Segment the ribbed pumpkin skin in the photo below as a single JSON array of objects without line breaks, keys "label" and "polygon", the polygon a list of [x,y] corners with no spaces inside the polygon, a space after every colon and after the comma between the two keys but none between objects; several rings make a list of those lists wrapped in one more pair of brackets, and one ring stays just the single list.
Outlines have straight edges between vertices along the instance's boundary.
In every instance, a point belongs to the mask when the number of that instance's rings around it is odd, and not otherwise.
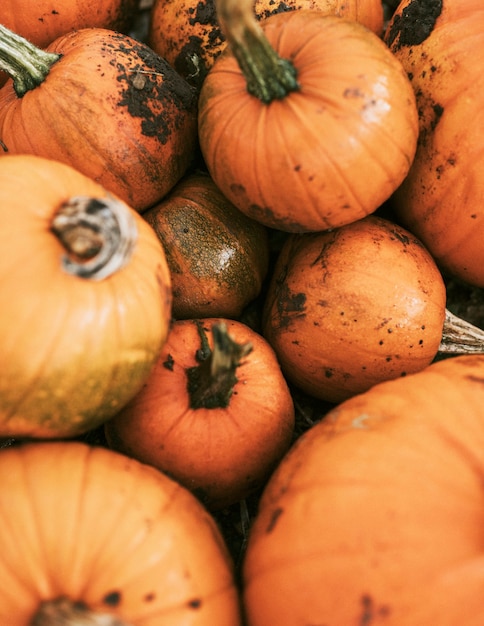
[{"label": "ribbed pumpkin skin", "polygon": [[1,374],[0,379],[0,436],[62,437],[78,434],[96,426],[113,414],[136,393],[148,376],[167,335],[171,312],[171,294],[170,277],[163,250],[154,232],[136,212],[132,212],[138,226],[138,239],[133,253],[126,266],[106,279],[97,281],[76,277],[65,272],[60,263],[65,249],[51,230],[52,219],[62,202],[76,195],[105,198],[107,191],[69,166],[38,157],[17,155],[0,157],[0,334]]},{"label": "ribbed pumpkin skin", "polygon": [[32,43],[43,49],[58,37],[76,29],[91,27],[100,27],[123,31],[129,28],[138,6],[138,0],[35,0],[34,4],[31,0],[2,0],[0,7],[0,23],[27,39]]},{"label": "ribbed pumpkin skin", "polygon": [[[188,389],[187,370],[198,365],[197,353],[201,348],[200,336],[196,320],[180,320],[173,323],[166,343],[146,385],[105,427],[107,441],[115,449],[166,472],[194,492],[213,510],[226,507],[246,497],[262,486],[292,441],[294,426],[294,408],[291,396],[272,349],[262,337],[245,325],[234,320],[225,320],[230,336],[239,344],[252,343],[253,351],[243,358],[235,373],[237,378],[228,406],[209,408],[205,407],[193,408]],[[218,318],[200,320],[212,347],[211,327]]]},{"label": "ribbed pumpkin skin", "polygon": [[165,251],[172,278],[173,302],[172,312],[175,319],[218,317],[237,318],[244,308],[259,295],[268,269],[269,257],[269,245],[267,231],[262,225],[248,218],[237,209],[222,195],[209,176],[195,172],[183,178],[163,201],[142,214],[159,237]]},{"label": "ribbed pumpkin skin", "polygon": [[416,145],[418,124],[414,93],[402,67],[378,37],[358,23],[313,11],[300,10],[271,16],[261,23],[268,39],[280,57],[291,60],[296,69],[300,89],[267,105],[248,93],[245,79],[232,55],[221,55],[207,76],[202,87],[199,104],[199,131],[200,145],[209,171],[218,187],[244,213],[270,227],[292,232],[318,231],[352,222],[374,212],[403,180],[412,161]]},{"label": "ribbed pumpkin skin", "polygon": [[[200,88],[207,73],[212,66],[215,60],[226,47],[226,41],[218,23],[214,0],[156,0],[153,5],[149,25],[148,39],[151,46],[156,52],[165,58],[193,85]],[[295,10],[307,9],[320,11],[325,14],[334,15],[356,20],[363,24],[379,35],[383,28],[383,12],[381,0],[288,0],[284,2],[271,0],[255,0],[254,11],[259,19],[264,19],[273,14]]]},{"label": "ribbed pumpkin skin", "polygon": [[484,469],[484,361],[482,356],[463,356],[441,361],[410,377],[387,382],[340,405],[302,436],[279,466],[264,492],[257,517],[252,527],[244,565],[244,598],[248,626],[323,624],[330,626],[430,626],[481,625],[482,617],[484,495],[482,478]]},{"label": "ribbed pumpkin skin", "polygon": [[430,2],[412,0],[401,2],[385,35],[386,41],[409,75],[416,94],[420,118],[420,136],[415,160],[406,179],[394,197],[394,204],[399,220],[425,243],[439,264],[448,272],[466,282],[478,287],[484,287],[484,209],[482,201],[484,194],[484,146],[480,130],[484,124],[484,77],[481,69],[484,64],[484,6],[481,0]]},{"label": "ribbed pumpkin skin", "polygon": [[126,35],[100,28],[92,28],[73,32],[59,38],[47,47],[49,51],[62,54],[40,86],[29,91],[19,99],[10,80],[0,91],[0,138],[10,154],[35,154],[67,163],[101,184],[137,210],[143,210],[160,200],[184,174],[192,160],[196,141],[196,99],[189,85],[161,58],[147,46]]},{"label": "ribbed pumpkin skin", "polygon": [[332,402],[339,402],[382,381],[416,372],[429,365],[436,355],[442,338],[446,301],[446,288],[442,277],[430,254],[412,234],[388,220],[372,215],[361,220],[329,232],[289,236],[282,249],[273,272],[264,303],[263,334],[275,350],[287,378],[312,396]]},{"label": "ribbed pumpkin skin", "polygon": [[93,612],[117,616],[126,623],[142,626],[206,626],[218,623],[228,626],[240,626],[239,609],[230,560],[219,531],[212,519],[191,494],[164,475],[151,468],[101,447],[93,448],[78,442],[32,443],[3,450],[0,454],[0,473],[2,477],[0,531],[0,621],[11,626],[28,626],[42,601],[64,597],[83,603]]}]

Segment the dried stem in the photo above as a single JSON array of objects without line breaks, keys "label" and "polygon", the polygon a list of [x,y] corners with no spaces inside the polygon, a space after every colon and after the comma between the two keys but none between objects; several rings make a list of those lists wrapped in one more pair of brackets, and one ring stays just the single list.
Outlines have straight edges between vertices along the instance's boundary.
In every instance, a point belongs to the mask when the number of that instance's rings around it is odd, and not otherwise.
[{"label": "dried stem", "polygon": [[442,337],[438,352],[441,354],[455,354],[484,353],[484,330],[481,329],[458,317],[446,309],[446,311]]},{"label": "dried stem", "polygon": [[42,603],[39,609],[28,626],[130,626],[129,624],[112,615],[97,612],[89,610],[85,604],[81,602],[76,602],[66,598],[57,598],[59,599],[49,600]]}]

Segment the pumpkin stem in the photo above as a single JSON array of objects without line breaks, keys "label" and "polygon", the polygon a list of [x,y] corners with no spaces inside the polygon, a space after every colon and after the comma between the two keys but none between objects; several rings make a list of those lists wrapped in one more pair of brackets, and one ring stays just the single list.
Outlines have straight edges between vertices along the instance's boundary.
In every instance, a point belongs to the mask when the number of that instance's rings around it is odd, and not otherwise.
[{"label": "pumpkin stem", "polygon": [[229,404],[234,387],[237,382],[236,371],[240,364],[242,359],[252,351],[252,344],[248,343],[242,344],[237,343],[230,336],[225,322],[216,322],[212,327],[213,349],[210,349],[206,332],[201,322],[196,322],[201,341],[201,349],[197,351],[197,359],[201,364],[187,369],[187,388],[190,399],[190,407],[194,409],[203,408],[207,409],[220,408],[226,408]]},{"label": "pumpkin stem", "polygon": [[122,268],[130,259],[137,236],[136,223],[129,207],[119,200],[109,196],[105,198],[96,198],[77,196],[62,204],[52,221],[51,228],[64,247],[67,253],[62,259],[63,269],[68,273],[80,277],[95,280],[102,280]]},{"label": "pumpkin stem", "polygon": [[280,57],[269,42],[257,20],[253,7],[253,0],[216,0],[216,10],[219,23],[230,49],[235,57],[246,80],[248,92],[261,100],[265,105],[276,99],[283,99],[291,92],[299,89],[296,69],[291,61]]},{"label": "pumpkin stem", "polygon": [[59,598],[57,599],[44,601],[30,622],[29,626],[129,626],[129,624],[114,616],[89,610],[85,603],[72,601],[67,598]]},{"label": "pumpkin stem", "polygon": [[438,352],[441,354],[449,354],[484,353],[484,330],[483,330],[456,316],[446,309],[442,337]]},{"label": "pumpkin stem", "polygon": [[0,69],[7,73],[13,80],[13,86],[17,96],[21,98],[26,92],[39,86],[45,79],[54,63],[58,61],[61,55],[56,53],[47,52],[40,49],[21,36],[17,34],[0,24]]}]

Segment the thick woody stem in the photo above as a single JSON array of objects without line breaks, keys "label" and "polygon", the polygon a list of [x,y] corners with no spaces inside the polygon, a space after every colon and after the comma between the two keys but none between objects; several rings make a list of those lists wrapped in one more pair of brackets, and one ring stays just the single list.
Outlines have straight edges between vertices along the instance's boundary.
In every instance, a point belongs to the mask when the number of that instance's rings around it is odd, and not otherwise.
[{"label": "thick woody stem", "polygon": [[438,352],[441,354],[455,354],[484,353],[484,330],[481,329],[458,317],[446,309],[446,313],[441,341]]},{"label": "thick woody stem", "polygon": [[112,615],[90,611],[84,603],[73,601],[67,598],[59,598],[52,600],[44,601],[39,608],[37,612],[30,622],[29,626],[130,626],[129,624]]},{"label": "thick woody stem", "polygon": [[100,281],[121,269],[130,259],[137,237],[136,223],[131,211],[123,202],[112,197],[98,198],[80,196],[72,198],[61,206],[53,219],[51,227],[53,232],[64,246],[66,253],[62,259],[63,268],[66,272],[82,278]]},{"label": "thick woody stem", "polygon": [[255,0],[216,0],[217,17],[224,36],[246,79],[248,91],[267,105],[274,100],[284,98],[291,92],[299,89],[296,70],[292,62],[279,56],[270,44],[261,27],[256,17],[253,5]]}]

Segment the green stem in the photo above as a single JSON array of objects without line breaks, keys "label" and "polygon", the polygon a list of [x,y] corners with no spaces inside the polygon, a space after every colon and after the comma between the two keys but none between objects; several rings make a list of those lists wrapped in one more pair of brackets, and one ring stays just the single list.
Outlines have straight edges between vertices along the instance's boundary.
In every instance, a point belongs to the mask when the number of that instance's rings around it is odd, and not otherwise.
[{"label": "green stem", "polygon": [[24,38],[0,24],[0,68],[12,78],[14,89],[18,97],[22,97],[26,92],[39,86],[45,79],[54,63],[60,59],[60,54],[47,52],[37,47]]},{"label": "green stem", "polygon": [[205,408],[205,409],[226,408],[229,404],[235,385],[238,381],[236,371],[240,364],[242,359],[252,351],[251,343],[239,344],[232,339],[228,333],[226,324],[222,322],[215,323],[212,327],[213,349],[210,349],[206,332],[201,321],[196,321],[201,343],[201,349],[197,351],[197,358],[200,364],[187,369],[187,388],[190,399],[190,407],[194,409]]},{"label": "green stem", "polygon": [[291,61],[280,57],[270,44],[257,19],[253,7],[253,0],[216,0],[216,7],[219,24],[230,48],[235,57],[246,80],[248,92],[256,97],[264,104],[268,104],[277,99],[283,99],[291,92],[299,89],[296,69]]}]

